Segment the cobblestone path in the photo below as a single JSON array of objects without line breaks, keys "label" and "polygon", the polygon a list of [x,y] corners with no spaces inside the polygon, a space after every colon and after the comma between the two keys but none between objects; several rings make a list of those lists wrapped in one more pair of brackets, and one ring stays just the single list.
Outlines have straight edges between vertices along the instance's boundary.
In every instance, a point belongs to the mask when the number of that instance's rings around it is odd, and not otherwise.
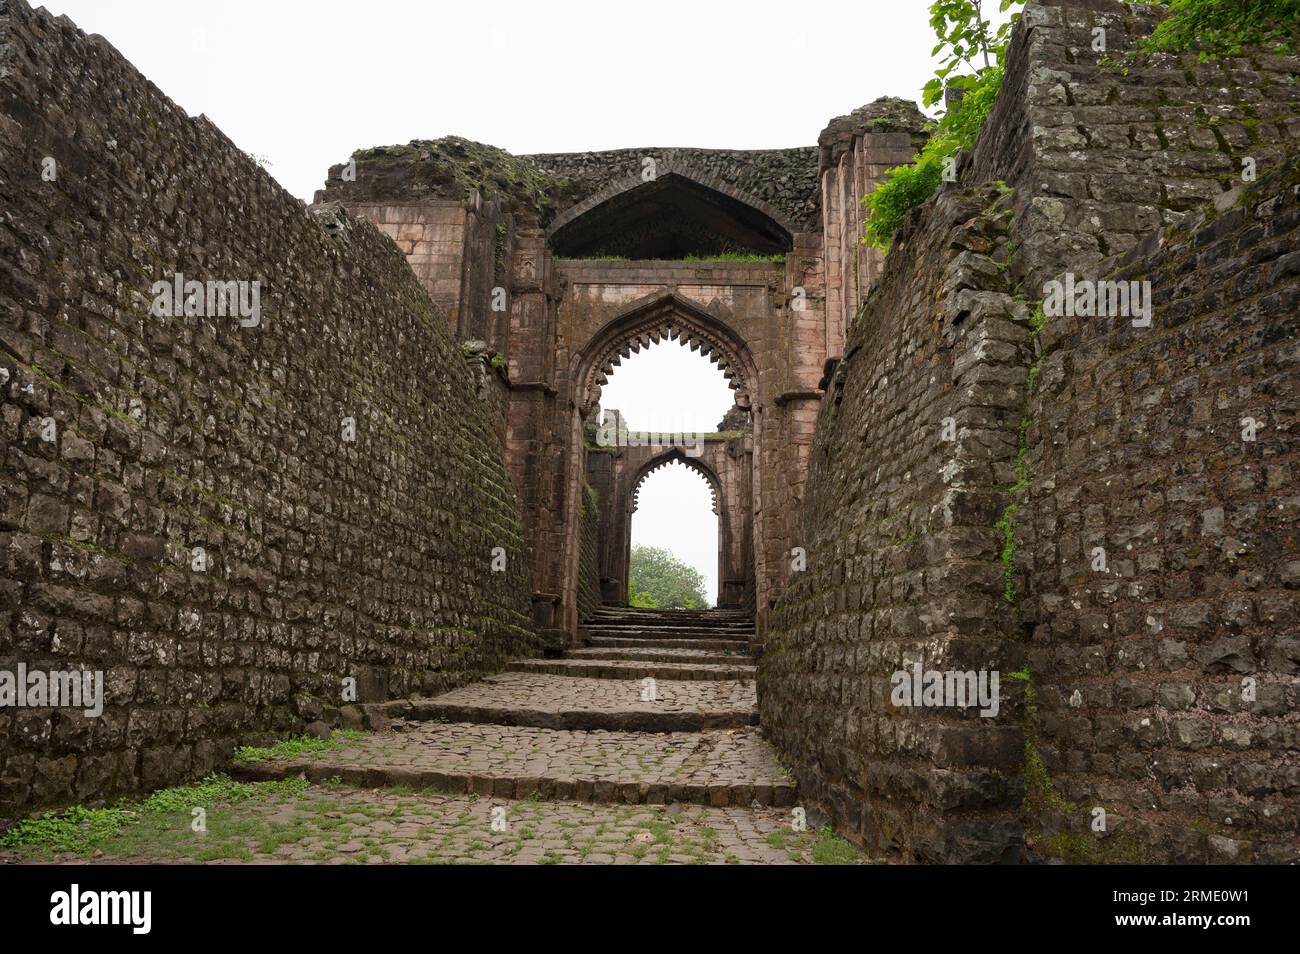
[{"label": "cobblestone path", "polygon": [[747,651],[753,625],[741,615],[720,611],[704,613],[604,609],[587,623],[587,646],[557,659],[517,661],[508,671],[437,697],[396,701],[370,709],[384,731],[338,734],[328,743],[239,763],[232,772],[238,782],[276,782],[266,795],[227,801],[208,811],[209,831],[200,837],[188,830],[188,815],[157,820],[119,838],[100,860],[113,862],[514,863],[857,863],[864,859],[844,841],[800,826],[796,789],[756,727],[755,666]]}]

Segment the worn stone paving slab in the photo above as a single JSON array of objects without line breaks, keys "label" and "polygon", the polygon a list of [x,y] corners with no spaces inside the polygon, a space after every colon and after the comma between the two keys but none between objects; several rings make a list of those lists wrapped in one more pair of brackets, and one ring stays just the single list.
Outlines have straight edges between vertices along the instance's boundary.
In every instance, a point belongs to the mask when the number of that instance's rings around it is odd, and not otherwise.
[{"label": "worn stone paving slab", "polygon": [[655,702],[640,699],[645,688],[639,680],[570,677],[544,674],[506,672],[430,699],[403,700],[386,704],[384,710],[393,718],[483,723],[565,729],[667,732],[741,727],[758,723],[755,681],[655,681]]},{"label": "worn stone paving slab", "polygon": [[485,724],[409,722],[398,724],[398,730],[339,741],[333,749],[309,756],[283,757],[237,766],[233,773],[244,780],[265,780],[303,775],[316,783],[339,777],[346,784],[364,787],[403,786],[524,799],[536,795],[547,799],[661,804],[673,801],[736,806],[793,804],[795,789],[756,728],[689,733],[586,732]]},{"label": "worn stone paving slab", "polygon": [[[129,830],[106,844],[102,858],[68,854],[37,859],[0,855],[0,862],[100,864],[241,863],[649,864],[808,864],[831,857],[817,832],[793,830],[790,809],[599,805],[564,802],[507,801],[473,796],[357,789],[324,784],[291,796],[271,796],[212,806],[207,810],[207,834],[192,832],[188,811],[146,829]],[[835,863],[863,863],[866,859],[842,842],[833,845]]]},{"label": "worn stone paving slab", "polygon": [[604,660],[576,658],[557,659],[527,659],[511,661],[507,666],[507,672],[525,672],[607,679],[633,679],[654,678],[658,680],[692,681],[709,680],[743,680],[756,678],[757,670],[753,664],[744,664],[737,660],[719,664],[693,662],[689,663],[655,662],[628,660]]}]

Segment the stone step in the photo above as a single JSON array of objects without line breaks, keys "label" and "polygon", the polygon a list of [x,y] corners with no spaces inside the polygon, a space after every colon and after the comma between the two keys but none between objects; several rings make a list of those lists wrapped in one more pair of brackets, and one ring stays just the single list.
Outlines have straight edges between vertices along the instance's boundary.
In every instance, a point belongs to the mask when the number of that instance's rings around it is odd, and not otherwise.
[{"label": "stone step", "polygon": [[609,611],[598,611],[590,614],[590,618],[668,621],[688,621],[753,622],[754,616],[740,613],[709,611],[682,611],[625,610],[617,612]]},{"label": "stone step", "polygon": [[628,648],[610,648],[594,647],[569,650],[564,658],[594,660],[618,660],[669,663],[691,663],[711,665],[753,665],[753,657],[742,649],[730,651],[717,650],[660,648],[656,645]]},{"label": "stone step", "polygon": [[756,635],[752,629],[696,629],[679,627],[608,626],[603,625],[583,627],[588,634],[656,638],[666,636],[681,638],[714,638],[749,639]]},{"label": "stone step", "polygon": [[754,665],[733,660],[718,664],[705,664],[696,662],[678,663],[660,661],[602,660],[586,658],[562,658],[558,659],[524,659],[510,662],[505,669],[511,672],[530,672],[579,677],[606,679],[646,679],[688,681],[713,680],[754,680],[757,671]]},{"label": "stone step", "polygon": [[642,687],[638,681],[626,679],[598,679],[537,673],[505,672],[433,698],[400,700],[383,704],[381,709],[390,719],[439,720],[559,729],[659,732],[686,732],[757,725],[758,719],[755,681],[656,681],[656,701],[641,701]]},{"label": "stone step", "polygon": [[584,621],[584,625],[601,625],[692,628],[754,628],[754,621],[750,619],[742,619],[728,620],[703,618],[677,619],[646,617],[607,617],[595,616]]},{"label": "stone step", "polygon": [[683,649],[703,651],[714,650],[731,651],[742,653],[747,651],[749,643],[743,640],[713,639],[684,639],[660,637],[640,638],[592,635],[588,637],[587,642],[593,648],[648,649]]},{"label": "stone step", "polygon": [[587,625],[600,626],[679,626],[683,629],[754,629],[754,620],[716,620],[704,619],[680,620],[657,619],[649,616],[593,616],[583,622]]},{"label": "stone step", "polygon": [[726,731],[655,733],[554,730],[534,727],[404,721],[396,724],[397,731],[367,734],[355,739],[339,740],[334,748],[308,757],[299,755],[236,765],[232,773],[244,780],[266,780],[300,776],[319,783],[338,778],[346,785],[369,789],[398,786],[517,799],[533,797],[582,802],[663,803],[682,802],[722,806],[787,806],[795,803],[795,789],[756,728]]}]

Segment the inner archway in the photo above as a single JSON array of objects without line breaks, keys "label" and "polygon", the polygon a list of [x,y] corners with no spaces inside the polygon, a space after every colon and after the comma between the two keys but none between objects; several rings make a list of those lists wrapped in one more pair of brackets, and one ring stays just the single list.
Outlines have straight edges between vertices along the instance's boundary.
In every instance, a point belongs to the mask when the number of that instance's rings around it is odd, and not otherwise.
[{"label": "inner archway", "polygon": [[654,342],[619,364],[601,390],[601,409],[617,412],[629,428],[660,433],[712,433],[724,429],[720,426],[735,404],[735,395],[717,364],[692,350],[680,340]]},{"label": "inner archway", "polygon": [[[601,391],[601,408],[595,412],[603,426],[597,430],[597,444],[612,445],[619,458],[617,470],[630,476],[618,490],[615,518],[619,526],[611,545],[621,545],[622,553],[611,553],[610,568],[615,589],[634,605],[654,603],[667,608],[684,608],[678,587],[667,583],[693,571],[705,581],[698,604],[717,605],[723,571],[719,475],[701,460],[708,442],[731,426],[744,429],[748,415],[736,408],[735,395],[717,361],[690,349],[680,337],[652,342],[616,365]],[[656,587],[638,589],[633,584],[633,549],[641,545],[664,552],[643,554],[643,563],[653,563]],[[682,563],[684,570],[668,569]]]},{"label": "inner archway", "polygon": [[[646,472],[672,457],[700,468],[717,491],[717,607],[753,611],[756,606],[755,540],[761,515],[755,506],[758,493],[756,465],[762,438],[758,369],[748,347],[736,332],[736,319],[728,303],[716,298],[707,303],[666,288],[626,302],[593,333],[571,364],[573,441],[582,451],[571,459],[565,557],[573,609],[591,612],[593,591],[603,605],[628,605],[628,574],[634,494]],[[652,417],[653,426],[644,425],[608,400],[604,392],[622,370],[653,353],[681,354],[683,344],[712,376],[716,404],[700,416]],[[651,374],[651,397],[663,404],[666,395],[692,397],[677,380]],[[598,527],[583,527],[580,500],[598,501]]]},{"label": "inner archway", "polygon": [[[630,511],[627,590],[630,605],[666,608],[706,608],[717,604],[721,569],[720,526],[716,485],[700,468],[690,466],[673,457],[647,471],[632,492]],[[676,572],[673,562],[686,566],[703,580],[697,601],[686,572]],[[660,551],[674,559],[664,562],[655,551]]]}]

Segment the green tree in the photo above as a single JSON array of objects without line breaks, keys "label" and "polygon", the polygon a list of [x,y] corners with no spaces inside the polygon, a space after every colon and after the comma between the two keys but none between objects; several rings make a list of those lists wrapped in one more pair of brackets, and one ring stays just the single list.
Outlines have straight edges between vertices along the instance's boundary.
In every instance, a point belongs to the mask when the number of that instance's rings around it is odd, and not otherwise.
[{"label": "green tree", "polygon": [[709,608],[711,604],[705,593],[705,579],[699,572],[679,559],[670,551],[660,548],[639,545],[632,548],[629,569],[629,603],[633,606],[673,609],[690,609]]}]

